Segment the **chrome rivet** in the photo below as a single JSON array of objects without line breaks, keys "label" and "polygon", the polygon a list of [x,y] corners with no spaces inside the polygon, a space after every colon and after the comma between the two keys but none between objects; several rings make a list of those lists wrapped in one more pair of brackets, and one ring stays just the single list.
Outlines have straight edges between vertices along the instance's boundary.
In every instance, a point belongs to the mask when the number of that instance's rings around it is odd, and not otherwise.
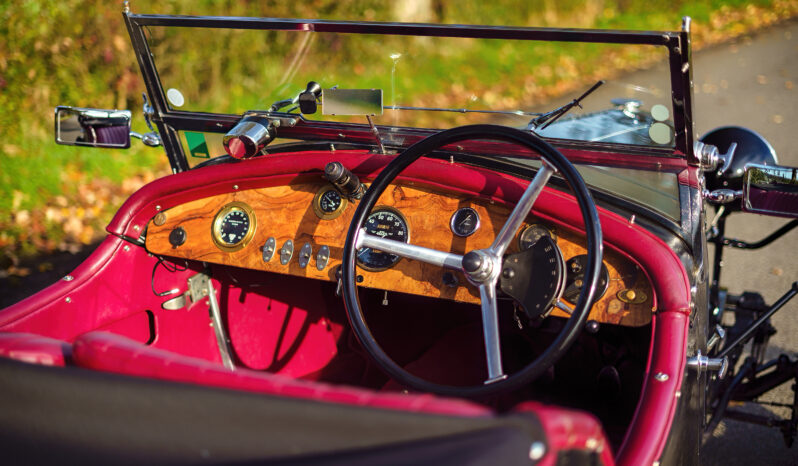
[{"label": "chrome rivet", "polygon": [[67,275],[62,278],[63,281],[67,281],[68,282],[74,280],[74,277],[71,275]]},{"label": "chrome rivet", "polygon": [[71,303],[72,301],[70,297],[66,297],[65,300],[66,303]]},{"label": "chrome rivet", "polygon": [[669,378],[668,374],[662,373],[663,372],[659,372],[654,376],[655,380],[656,380],[660,382],[666,382]]},{"label": "chrome rivet", "polygon": [[130,247],[127,245],[126,244],[123,248],[124,251],[126,252],[130,251]]},{"label": "chrome rivet", "polygon": [[233,187],[231,187],[235,190],[238,190],[239,188],[239,186],[237,185],[233,185]]},{"label": "chrome rivet", "polygon": [[545,445],[541,441],[537,441],[532,443],[529,453],[529,458],[534,461],[540,460],[545,455],[546,449]]},{"label": "chrome rivet", "polygon": [[138,225],[134,225],[133,228],[133,230],[138,231],[140,230],[140,227]]},{"label": "chrome rivet", "polygon": [[161,206],[160,205],[156,205],[155,208],[158,212],[159,211],[161,210]]}]

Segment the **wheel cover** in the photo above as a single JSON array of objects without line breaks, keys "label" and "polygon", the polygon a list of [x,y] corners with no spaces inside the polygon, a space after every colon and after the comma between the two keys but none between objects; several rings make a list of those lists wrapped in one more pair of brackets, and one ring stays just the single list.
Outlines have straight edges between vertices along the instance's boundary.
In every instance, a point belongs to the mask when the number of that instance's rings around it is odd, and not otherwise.
[{"label": "wheel cover", "polygon": [[[355,211],[346,239],[343,252],[342,285],[347,315],[357,338],[377,365],[398,382],[413,389],[449,396],[480,397],[518,389],[538,377],[564,355],[584,327],[594,295],[602,261],[602,239],[597,210],[585,184],[573,165],[556,149],[535,134],[497,125],[472,125],[459,127],[437,133],[411,146],[389,163],[374,180]],[[434,383],[412,374],[394,362],[379,345],[368,327],[359,301],[356,284],[356,256],[362,228],[368,215],[383,192],[402,171],[419,158],[448,144],[471,139],[498,140],[517,143],[538,153],[544,163],[537,175],[551,167],[561,174],[571,187],[580,207],[586,231],[588,262],[584,285],[572,314],[557,337],[547,349],[520,371],[477,386],[453,386]],[[495,290],[483,284],[480,288],[482,298],[483,320],[487,359],[491,358],[485,320],[487,294],[493,293],[493,312],[495,313]],[[514,219],[512,213],[505,227]],[[530,208],[537,195],[533,193]],[[538,176],[529,184],[536,184]],[[514,236],[518,228],[510,232]],[[489,374],[492,367],[489,359]],[[520,220],[525,220],[526,212]]]}]

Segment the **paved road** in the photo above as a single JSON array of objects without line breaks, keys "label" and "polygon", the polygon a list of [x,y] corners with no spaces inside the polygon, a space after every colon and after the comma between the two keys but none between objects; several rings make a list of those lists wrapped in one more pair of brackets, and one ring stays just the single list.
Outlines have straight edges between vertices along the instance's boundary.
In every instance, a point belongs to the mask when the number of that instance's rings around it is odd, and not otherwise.
[{"label": "paved road", "polygon": [[[721,46],[694,54],[695,111],[696,129],[700,135],[717,126],[738,125],[750,128],[762,135],[771,143],[783,165],[798,166],[798,25],[798,21],[793,21],[733,44]],[[747,290],[759,290],[769,304],[781,296],[798,277],[798,231],[794,230],[766,249],[759,251],[732,250],[725,252],[722,282],[734,294]],[[798,464],[798,445],[788,450],[777,430],[725,420],[705,446],[706,465],[794,465]],[[779,333],[771,340],[770,357],[785,352],[794,358],[798,352],[798,300],[794,300],[773,317],[773,322]],[[726,232],[731,236],[751,241],[758,240],[787,221],[781,219],[749,214],[738,214],[730,219]],[[788,383],[769,395],[764,400],[791,403],[793,394]],[[746,407],[755,412],[765,412],[761,407]],[[783,416],[785,410],[774,410]]]}]

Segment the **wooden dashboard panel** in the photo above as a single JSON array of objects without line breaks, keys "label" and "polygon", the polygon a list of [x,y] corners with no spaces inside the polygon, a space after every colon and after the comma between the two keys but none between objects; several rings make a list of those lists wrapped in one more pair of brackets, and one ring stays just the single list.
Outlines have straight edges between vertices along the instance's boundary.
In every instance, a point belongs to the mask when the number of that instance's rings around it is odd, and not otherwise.
[{"label": "wooden dashboard panel", "polygon": [[[331,281],[335,280],[335,271],[341,260],[344,241],[355,207],[351,202],[341,215],[331,220],[322,220],[314,212],[311,201],[318,190],[330,185],[323,181],[309,181],[280,186],[238,191],[189,202],[164,211],[158,222],[150,221],[147,229],[146,248],[155,254]],[[509,214],[509,209],[480,199],[464,198],[423,188],[397,184],[390,187],[381,197],[376,206],[389,206],[401,211],[408,223],[411,243],[439,250],[463,254],[470,250],[489,246]],[[642,272],[629,260],[617,253],[605,250],[604,262],[609,272],[609,286],[603,297],[594,305],[589,318],[600,322],[636,326],[648,324],[651,319],[653,297],[650,285]],[[392,268],[379,272],[360,271],[362,286],[479,304],[479,292],[459,272],[453,272],[459,283],[455,286],[444,285],[444,269],[416,261],[402,259]],[[251,207],[256,217],[256,229],[250,242],[238,251],[223,251],[212,240],[212,222],[219,210],[235,200]],[[460,207],[473,207],[480,216],[481,226],[474,234],[466,238],[455,236],[448,225],[452,214]],[[558,245],[565,259],[586,253],[584,238],[569,231],[555,231]],[[294,244],[294,255],[286,266],[279,261],[279,250],[289,238]],[[263,262],[261,248],[269,237],[275,237],[277,250],[270,261]],[[316,268],[316,254],[324,244],[330,248],[329,262],[322,271]],[[186,243],[174,248],[169,241],[169,233],[181,226],[186,233]],[[312,244],[312,255],[306,267],[300,267],[297,257],[304,243]],[[619,300],[619,293],[633,290],[641,303],[630,303]],[[515,241],[508,252],[516,252],[518,247]],[[553,315],[568,316],[561,311],[555,310]],[[529,223],[540,223],[530,216]]]}]

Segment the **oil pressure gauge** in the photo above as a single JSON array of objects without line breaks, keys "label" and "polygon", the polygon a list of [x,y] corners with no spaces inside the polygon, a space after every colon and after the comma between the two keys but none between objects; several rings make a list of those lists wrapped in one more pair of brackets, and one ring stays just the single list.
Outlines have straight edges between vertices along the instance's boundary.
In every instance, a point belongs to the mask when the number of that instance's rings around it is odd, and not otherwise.
[{"label": "oil pressure gauge", "polygon": [[452,216],[450,220],[450,228],[455,235],[462,237],[466,237],[471,235],[477,231],[480,226],[480,218],[476,210],[470,207],[464,207],[457,210]]},{"label": "oil pressure gauge", "polygon": [[318,191],[314,197],[313,202],[313,209],[317,216],[322,219],[329,220],[336,218],[343,212],[347,204],[347,199],[334,187],[327,185]]},{"label": "oil pressure gauge", "polygon": [[250,206],[241,202],[231,202],[223,207],[216,215],[212,224],[212,238],[217,247],[224,251],[231,252],[238,251],[247,245],[254,235],[256,228],[256,219]]}]

